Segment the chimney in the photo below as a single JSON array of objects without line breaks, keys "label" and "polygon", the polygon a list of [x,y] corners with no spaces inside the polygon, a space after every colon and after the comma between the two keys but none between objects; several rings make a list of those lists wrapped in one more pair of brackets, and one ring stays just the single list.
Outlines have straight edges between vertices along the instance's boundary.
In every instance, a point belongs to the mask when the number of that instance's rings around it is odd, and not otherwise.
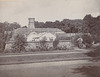
[{"label": "chimney", "polygon": [[28,27],[31,28],[35,28],[34,22],[35,20],[35,18],[28,18],[29,22]]}]

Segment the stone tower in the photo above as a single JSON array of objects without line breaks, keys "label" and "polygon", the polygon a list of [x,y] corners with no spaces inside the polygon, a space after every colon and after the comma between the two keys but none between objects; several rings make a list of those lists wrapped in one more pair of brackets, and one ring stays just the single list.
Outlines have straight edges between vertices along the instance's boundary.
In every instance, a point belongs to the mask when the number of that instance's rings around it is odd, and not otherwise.
[{"label": "stone tower", "polygon": [[34,21],[35,23],[35,18],[28,18],[29,22],[28,27],[31,28],[35,28]]}]

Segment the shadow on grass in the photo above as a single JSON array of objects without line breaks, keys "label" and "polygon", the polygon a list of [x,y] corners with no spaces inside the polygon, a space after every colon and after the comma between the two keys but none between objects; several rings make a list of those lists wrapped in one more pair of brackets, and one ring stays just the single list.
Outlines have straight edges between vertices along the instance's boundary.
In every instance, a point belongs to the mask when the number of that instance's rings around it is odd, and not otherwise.
[{"label": "shadow on grass", "polygon": [[75,68],[73,73],[75,74],[76,73],[81,73],[82,75],[86,75],[86,77],[100,77],[100,67],[94,66],[82,66],[84,67],[76,68]]}]

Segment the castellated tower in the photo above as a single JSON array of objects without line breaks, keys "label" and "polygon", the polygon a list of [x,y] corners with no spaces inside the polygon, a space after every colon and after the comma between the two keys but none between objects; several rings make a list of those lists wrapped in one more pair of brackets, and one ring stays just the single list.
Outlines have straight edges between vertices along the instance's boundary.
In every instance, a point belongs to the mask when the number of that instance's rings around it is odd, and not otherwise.
[{"label": "castellated tower", "polygon": [[35,18],[28,18],[29,22],[28,27],[31,28],[35,28],[34,21],[35,23]]}]

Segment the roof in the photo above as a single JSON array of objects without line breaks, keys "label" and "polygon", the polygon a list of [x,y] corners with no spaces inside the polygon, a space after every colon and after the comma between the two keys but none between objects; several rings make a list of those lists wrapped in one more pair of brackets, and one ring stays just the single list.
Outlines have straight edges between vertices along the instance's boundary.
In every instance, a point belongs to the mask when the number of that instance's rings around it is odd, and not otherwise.
[{"label": "roof", "polygon": [[36,28],[32,29],[28,28],[17,28],[19,29],[15,29],[13,33],[14,35],[19,34],[23,34],[27,35],[31,33],[32,32],[41,33],[45,32],[56,33],[65,33],[63,31],[57,28]]}]

